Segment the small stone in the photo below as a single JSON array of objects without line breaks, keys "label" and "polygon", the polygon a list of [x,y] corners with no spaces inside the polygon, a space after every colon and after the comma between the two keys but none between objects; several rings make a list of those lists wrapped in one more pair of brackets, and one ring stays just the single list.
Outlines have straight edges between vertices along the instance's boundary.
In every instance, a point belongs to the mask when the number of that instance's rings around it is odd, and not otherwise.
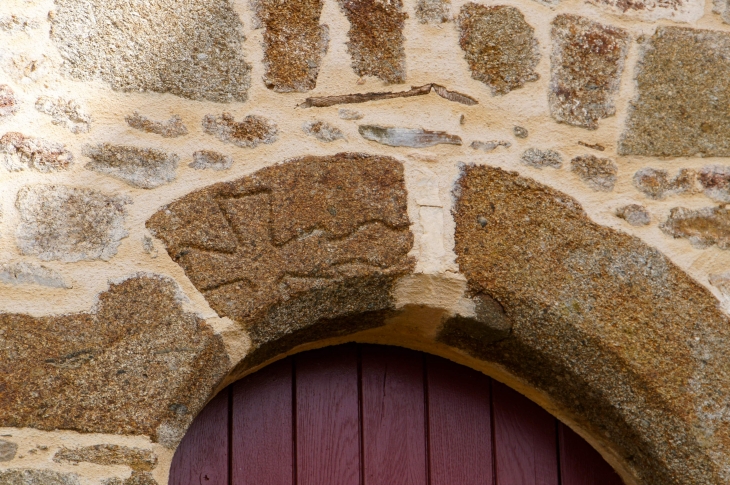
[{"label": "small stone", "polygon": [[655,199],[663,199],[668,196],[677,195],[694,192],[696,185],[697,175],[695,171],[691,169],[681,169],[675,177],[670,180],[668,171],[663,169],[656,169],[648,167],[639,170],[634,174],[633,181],[634,186],[650,198]]},{"label": "small stone", "polygon": [[201,150],[193,153],[193,162],[188,165],[190,167],[199,170],[210,169],[216,171],[220,171],[229,169],[233,163],[232,157],[214,151],[206,150]]},{"label": "small stone", "polygon": [[546,167],[550,167],[558,169],[562,167],[563,158],[561,154],[552,150],[547,150],[543,151],[535,148],[530,148],[524,152],[521,158],[521,163],[540,169]]},{"label": "small stone", "polygon": [[179,116],[175,115],[168,120],[163,122],[157,121],[153,121],[135,111],[132,115],[125,117],[125,120],[130,127],[142,131],[159,135],[165,138],[174,138],[187,135],[188,131]]},{"label": "small stone", "polygon": [[451,4],[450,0],[419,0],[415,8],[416,17],[421,24],[436,24],[436,25],[448,22],[451,20]]},{"label": "small stone", "polygon": [[523,139],[527,138],[529,133],[527,129],[521,126],[514,126],[513,129],[514,136],[518,138]]},{"label": "small stone", "polygon": [[70,449],[65,447],[59,450],[53,457],[53,461],[57,463],[69,462],[70,463],[77,463],[86,462],[104,466],[121,465],[127,466],[137,471],[151,471],[157,466],[157,457],[152,451],[138,448],[132,448],[111,444],[101,444],[99,445],[89,446]]},{"label": "small stone", "polygon": [[157,258],[158,252],[154,245],[152,238],[148,236],[144,236],[142,240],[143,251],[151,256],[152,259]]},{"label": "small stone", "polygon": [[560,122],[591,129],[598,129],[598,120],[615,114],[615,99],[619,90],[621,75],[628,50],[629,40],[629,33],[622,29],[601,24],[576,15],[564,14],[558,16],[553,20],[551,34],[553,42],[553,49],[551,59],[551,78],[549,96],[549,104],[552,117]]},{"label": "small stone", "polygon": [[14,92],[11,87],[5,84],[0,84],[0,120],[15,114],[18,110],[18,101],[15,96]]},{"label": "small stone", "polygon": [[57,143],[38,138],[32,138],[16,132],[7,132],[0,140],[0,157],[5,168],[10,171],[31,170],[46,173],[68,170],[73,163],[74,156],[61,143]]},{"label": "small stone", "polygon": [[102,482],[102,485],[158,485],[150,473],[144,472],[133,471],[130,477],[124,480],[118,478],[114,478],[108,479]]},{"label": "small stone", "polygon": [[459,122],[460,125],[465,125],[466,121],[465,115],[461,114],[463,115],[460,115]]},{"label": "small stone", "polygon": [[511,143],[507,141],[499,140],[494,140],[485,142],[477,141],[473,141],[470,146],[473,150],[481,150],[486,152],[490,152],[494,150],[500,146],[507,148],[511,147]]},{"label": "small stone", "polygon": [[47,96],[41,96],[36,100],[35,108],[40,112],[52,116],[52,123],[66,128],[75,134],[84,133],[88,133],[90,129],[91,117],[85,113],[78,102],[60,97],[54,98]]},{"label": "small stone", "polygon": [[327,143],[335,141],[339,139],[345,139],[345,135],[342,131],[326,122],[320,121],[308,121],[303,124],[303,131],[323,142]]},{"label": "small stone", "polygon": [[715,274],[709,274],[708,277],[709,283],[719,289],[724,296],[730,297],[730,271],[724,271],[726,272]]},{"label": "small stone", "polygon": [[35,285],[53,288],[60,288],[67,289],[72,288],[72,285],[68,284],[61,275],[57,272],[44,266],[25,262],[15,262],[11,263],[0,264],[0,283],[15,285]]},{"label": "small stone", "polygon": [[177,177],[176,172],[179,159],[176,154],[169,154],[160,150],[139,148],[130,146],[116,145],[106,143],[94,146],[87,147],[84,154],[92,160],[84,168],[97,172],[109,175],[125,182],[132,186],[147,189],[152,189],[171,182]]},{"label": "small stone", "polygon": [[416,148],[428,147],[440,144],[462,145],[462,141],[460,137],[448,134],[442,131],[431,131],[422,129],[418,129],[394,127],[385,127],[374,125],[361,125],[358,132],[366,139],[390,146],[404,146]]},{"label": "small stone", "polygon": [[477,219],[477,221],[481,227],[485,227],[487,225],[488,221],[484,216],[479,216]]},{"label": "small stone", "polygon": [[713,0],[713,12],[720,15],[724,23],[730,23],[730,1],[726,0]]},{"label": "small stone", "polygon": [[599,144],[592,144],[581,141],[577,141],[578,145],[579,145],[599,151],[605,151],[605,147],[603,145]]},{"label": "small stone", "polygon": [[593,155],[585,155],[576,157],[571,160],[571,171],[576,174],[590,187],[594,190],[608,192],[612,191],[615,185],[617,178],[618,167],[613,160],[606,158],[599,158]]},{"label": "small stone", "polygon": [[699,174],[698,178],[706,196],[718,202],[730,202],[730,167],[726,166],[711,165],[703,167]]},{"label": "small stone", "polygon": [[703,249],[715,244],[721,249],[730,249],[730,209],[722,207],[707,207],[696,210],[680,207],[671,209],[669,218],[659,226],[662,231],[675,238],[687,238],[694,248]]},{"label": "small stone", "polygon": [[704,14],[704,0],[633,0],[629,1],[621,0],[587,0],[588,2],[605,10],[612,14],[648,21],[656,21],[660,19],[670,19],[676,22],[693,22],[699,19]]},{"label": "small stone", "polygon": [[102,260],[108,260],[116,254],[122,238],[128,235],[124,227],[125,204],[130,203],[128,199],[121,197],[112,197],[91,189],[77,188],[60,185],[36,185],[23,187],[17,195],[16,206],[20,215],[20,222],[16,234],[18,246],[22,254],[38,256],[41,260],[59,260],[67,262]]},{"label": "small stone", "polygon": [[221,141],[233,144],[240,147],[252,148],[256,147],[259,143],[268,144],[274,143],[277,139],[278,129],[274,123],[263,117],[256,115],[249,115],[244,118],[242,122],[236,122],[233,116],[228,113],[224,113],[218,117],[211,115],[206,115],[202,124],[204,132],[215,136]]},{"label": "small stone", "polygon": [[526,22],[522,13],[516,8],[509,6],[487,6],[469,2],[462,7],[458,20],[460,35],[459,42],[474,78],[488,85],[494,95],[504,95],[528,82],[536,81],[540,77],[535,70],[540,58],[538,43],[534,35],[534,29]]},{"label": "small stone", "polygon": [[358,120],[363,118],[364,116],[363,114],[355,110],[348,109],[344,108],[339,108],[338,113],[339,117],[344,120]]},{"label": "small stone", "polygon": [[628,223],[633,226],[639,227],[649,225],[651,221],[651,217],[649,212],[644,206],[637,204],[630,204],[617,209],[616,213],[617,217],[623,219]]},{"label": "small stone", "polygon": [[13,460],[17,452],[18,446],[16,443],[11,442],[4,440],[0,440],[0,462],[7,462]]},{"label": "small stone", "polygon": [[8,470],[0,471],[0,484],[5,485],[79,485],[77,474],[65,474],[49,470],[37,469],[10,469]]}]

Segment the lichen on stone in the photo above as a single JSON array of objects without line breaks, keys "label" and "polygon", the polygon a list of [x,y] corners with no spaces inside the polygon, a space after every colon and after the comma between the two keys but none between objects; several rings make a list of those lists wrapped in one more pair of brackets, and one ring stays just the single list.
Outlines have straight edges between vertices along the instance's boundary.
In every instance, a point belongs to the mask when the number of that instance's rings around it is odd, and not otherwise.
[{"label": "lichen on stone", "polygon": [[200,150],[193,153],[193,162],[189,163],[189,167],[200,170],[210,169],[216,171],[228,170],[233,165],[233,158],[215,151],[207,150]]},{"label": "lichen on stone", "polygon": [[75,134],[84,133],[89,133],[91,121],[91,116],[86,113],[78,102],[60,97],[55,98],[48,96],[40,96],[35,103],[35,108],[40,112],[51,116],[53,124],[65,127]]},{"label": "lichen on stone", "polygon": [[187,135],[188,131],[181,118],[177,115],[172,116],[168,121],[153,121],[135,111],[132,115],[126,116],[125,120],[129,126],[135,129],[149,133],[160,135],[164,138],[174,138]]},{"label": "lichen on stone", "polygon": [[670,179],[668,170],[662,169],[657,169],[649,167],[645,167],[637,171],[633,177],[633,183],[636,188],[652,199],[656,199],[660,200],[669,196],[694,193],[696,191],[697,179],[697,173],[691,169],[680,169],[678,173],[675,177]]},{"label": "lichen on stone", "polygon": [[462,7],[458,20],[460,35],[459,41],[472,74],[472,78],[479,80],[490,87],[494,95],[504,95],[515,89],[522,87],[525,83],[539,80],[539,75],[535,70],[540,58],[538,43],[534,35],[534,29],[525,20],[523,15],[517,8],[509,6],[487,6],[469,2]]},{"label": "lichen on stone", "polygon": [[133,448],[111,444],[101,444],[90,446],[71,448],[62,447],[53,457],[53,462],[62,463],[66,462],[76,464],[84,462],[107,466],[112,465],[122,465],[127,466],[136,471],[151,471],[157,466],[157,457],[152,451],[138,448]]},{"label": "lichen on stone", "polygon": [[149,149],[105,143],[86,147],[84,154],[92,160],[86,164],[85,169],[109,175],[125,182],[132,186],[147,189],[152,189],[171,182],[177,177],[176,171],[179,159],[177,155],[154,149]]},{"label": "lichen on stone", "polygon": [[608,192],[612,191],[617,180],[618,167],[612,159],[606,158],[599,158],[593,155],[584,155],[576,157],[571,160],[571,171],[574,173],[593,190]]},{"label": "lichen on stone", "polygon": [[43,173],[47,173],[67,170],[72,166],[74,158],[72,154],[63,144],[52,142],[38,138],[29,137],[17,132],[8,132],[0,138],[0,155],[4,167],[10,171],[16,171],[31,170]]},{"label": "lichen on stone", "polygon": [[418,0],[415,9],[416,17],[421,24],[434,24],[436,25],[451,21],[451,0]]},{"label": "lichen on stone", "polygon": [[720,205],[720,207],[707,207],[695,210],[682,207],[671,208],[669,218],[658,227],[665,233],[675,238],[684,238],[689,240],[693,247],[703,249],[716,245],[721,249],[730,249],[730,209]]},{"label": "lichen on stone", "polygon": [[598,129],[598,120],[615,114],[615,99],[619,90],[620,80],[629,46],[629,33],[623,29],[598,23],[577,15],[561,14],[553,20],[551,33],[553,44],[551,60],[551,76],[549,96],[549,104],[552,117],[560,122],[591,129]]},{"label": "lichen on stone", "polygon": [[328,143],[341,139],[345,139],[344,133],[338,128],[326,122],[317,120],[315,121],[309,121],[304,123],[302,128],[304,132],[314,137],[323,142]]},{"label": "lichen on stone", "polygon": [[647,209],[643,206],[638,204],[628,204],[630,205],[623,206],[617,209],[616,216],[624,220],[629,224],[633,226],[638,227],[649,225],[651,221],[651,216]]},{"label": "lichen on stone", "polygon": [[18,110],[18,101],[15,96],[15,94],[11,87],[5,84],[0,84],[0,120],[14,115]]},{"label": "lichen on stone", "polygon": [[202,123],[203,129],[205,133],[216,136],[220,140],[227,143],[231,143],[240,147],[253,148],[257,146],[261,143],[268,144],[274,143],[277,139],[278,131],[276,124],[261,116],[255,115],[248,115],[240,122],[236,122],[234,117],[229,113],[224,112],[221,116],[209,115],[205,116]]},{"label": "lichen on stone", "polygon": [[129,234],[123,226],[126,213],[125,204],[129,204],[130,200],[119,196],[109,196],[93,189],[69,187],[62,185],[40,185],[23,187],[17,195],[16,204],[20,217],[20,223],[16,231],[17,243],[22,254],[36,256],[43,260],[59,260],[67,262],[86,260],[108,260],[116,254],[122,239]]},{"label": "lichen on stone", "polygon": [[520,159],[521,163],[540,169],[547,167],[549,167],[557,169],[562,167],[563,159],[562,155],[560,153],[553,150],[542,150],[534,148],[530,148],[523,153]]},{"label": "lichen on stone", "polygon": [[109,83],[113,89],[123,91],[151,91],[172,94],[191,99],[221,102],[246,101],[250,79],[250,67],[243,58],[243,36],[241,23],[229,0],[150,0],[142,2],[129,2],[125,0],[55,0],[56,8],[51,17],[51,37],[64,59],[63,70],[73,78],[84,81],[99,79]]}]

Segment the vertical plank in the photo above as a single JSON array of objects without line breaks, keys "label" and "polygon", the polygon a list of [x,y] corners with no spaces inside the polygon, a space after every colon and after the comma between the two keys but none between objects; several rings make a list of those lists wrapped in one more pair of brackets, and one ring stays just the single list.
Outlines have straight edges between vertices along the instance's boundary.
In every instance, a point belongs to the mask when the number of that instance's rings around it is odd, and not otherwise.
[{"label": "vertical plank", "polygon": [[430,460],[430,485],[491,485],[493,481],[492,437],[490,407],[489,378],[477,372],[442,359],[430,356],[427,359],[427,380],[428,424]]},{"label": "vertical plank", "polygon": [[298,485],[360,485],[360,436],[358,390],[357,350],[354,345],[345,345],[297,355],[295,360],[296,424],[296,473]]},{"label": "vertical plank", "polygon": [[556,419],[536,404],[512,389],[496,381],[492,381],[492,400],[495,438],[494,447],[496,478],[497,485],[559,485],[556,427]]},{"label": "vertical plank", "polygon": [[361,346],[361,383],[364,485],[427,485],[423,358],[422,354],[395,347],[373,346]]},{"label": "vertical plank", "polygon": [[229,405],[229,389],[227,388],[215,397],[194,420],[180,444],[173,458],[168,485],[228,485],[228,465],[229,449],[228,445]]},{"label": "vertical plank", "polygon": [[562,485],[623,485],[623,482],[619,476],[594,448],[581,437],[565,425],[561,423],[559,424],[560,458]]},{"label": "vertical plank", "polygon": [[232,391],[232,485],[293,485],[293,448],[292,359],[288,358],[277,362],[245,378],[234,385]]}]

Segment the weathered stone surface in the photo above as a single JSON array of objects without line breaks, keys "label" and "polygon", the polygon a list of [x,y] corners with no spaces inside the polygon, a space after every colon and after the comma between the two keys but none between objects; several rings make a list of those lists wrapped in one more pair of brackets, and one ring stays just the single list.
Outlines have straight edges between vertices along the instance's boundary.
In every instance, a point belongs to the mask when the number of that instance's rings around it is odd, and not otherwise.
[{"label": "weathered stone surface", "polygon": [[617,217],[624,219],[628,223],[633,226],[638,227],[649,225],[651,221],[651,217],[649,212],[644,206],[637,204],[630,204],[617,209],[616,213]]},{"label": "weathered stone surface", "polygon": [[510,142],[502,140],[493,140],[485,142],[477,141],[473,141],[470,145],[471,148],[475,150],[482,150],[480,151],[490,152],[501,146],[508,148],[512,145]]},{"label": "weathered stone surface", "polygon": [[11,87],[5,84],[0,84],[0,120],[1,120],[14,114],[18,111],[18,102],[15,96],[14,92]]},{"label": "weathered stone surface", "polygon": [[65,462],[76,463],[87,462],[102,465],[122,465],[127,466],[137,471],[151,471],[157,466],[157,457],[152,451],[141,449],[109,444],[96,445],[76,448],[63,448],[56,452],[53,458],[54,462],[61,463]]},{"label": "weathered stone surface", "polygon": [[71,152],[67,150],[63,144],[52,142],[43,139],[28,137],[18,132],[8,132],[0,138],[0,155],[4,167],[10,171],[32,170],[44,173],[54,172],[69,169],[73,163],[74,158]]},{"label": "weathered stone surface", "polygon": [[53,124],[65,127],[75,134],[90,132],[91,116],[86,113],[82,108],[79,103],[74,100],[68,100],[61,97],[55,98],[47,96],[41,96],[36,101],[35,108],[40,112],[51,116]]},{"label": "weathered stone surface", "polygon": [[628,32],[620,28],[604,25],[576,15],[562,14],[553,19],[551,34],[553,46],[551,61],[551,78],[549,96],[549,104],[552,117],[560,122],[592,129],[598,129],[598,120],[615,114],[615,100],[619,90],[621,75],[628,50],[629,40]]},{"label": "weathered stone surface", "polygon": [[686,193],[691,194],[696,190],[697,174],[693,169],[681,169],[675,177],[670,180],[668,171],[663,169],[656,169],[647,167],[639,170],[634,174],[633,183],[636,188],[652,199],[663,199],[669,196],[684,194]]},{"label": "weathered stone surface", "polygon": [[228,113],[224,113],[220,116],[206,115],[202,123],[203,129],[205,133],[216,136],[221,141],[233,144],[240,147],[252,148],[256,147],[259,143],[269,144],[275,142],[277,138],[278,130],[277,125],[263,117],[256,115],[249,115],[244,118],[242,122],[236,122],[233,116]]},{"label": "weathered stone surface", "polygon": [[670,19],[680,22],[693,22],[699,19],[704,14],[704,0],[587,0],[587,1],[611,13],[623,16],[636,18],[647,21],[655,21],[661,19]]},{"label": "weathered stone surface", "polygon": [[561,154],[552,150],[542,150],[531,148],[526,150],[521,157],[521,163],[540,169],[547,167],[556,168],[561,168],[562,166],[563,158]]},{"label": "weathered stone surface", "polygon": [[245,101],[250,81],[250,66],[244,61],[242,25],[228,0],[151,0],[143,2],[129,2],[125,0],[55,0],[56,9],[51,16],[51,37],[65,61],[63,67],[66,73],[79,80],[100,79],[110,84],[114,90],[129,91],[142,90],[173,94],[187,98],[220,102]]},{"label": "weathered stone surface", "polygon": [[267,87],[277,92],[305,92],[315,88],[321,62],[328,48],[329,36],[328,26],[319,24],[323,4],[323,0],[303,0],[292,2],[281,2],[277,0],[253,0],[251,3],[256,15],[256,27],[263,27],[264,63],[266,69],[264,80]]},{"label": "weathered stone surface", "polygon": [[147,149],[130,146],[116,145],[107,143],[98,145],[87,147],[84,154],[92,160],[85,165],[86,169],[112,176],[127,183],[132,186],[145,189],[152,189],[171,182],[177,177],[176,171],[179,159],[177,155],[154,149]]},{"label": "weathered stone surface", "polygon": [[339,0],[340,5],[350,23],[347,46],[351,56],[353,70],[359,76],[374,76],[388,83],[400,83],[405,82],[406,72],[403,27],[407,14],[402,11],[402,0],[389,0],[385,2],[377,0]]},{"label": "weathered stone surface", "polygon": [[358,120],[363,118],[364,116],[363,114],[355,110],[346,109],[342,108],[338,110],[338,115],[341,119],[346,120]]},{"label": "weathered stone surface", "polygon": [[101,259],[108,260],[116,254],[121,239],[129,235],[123,226],[126,213],[125,204],[131,202],[126,198],[109,196],[95,190],[57,185],[36,185],[23,187],[18,193],[16,204],[21,220],[16,233],[18,246],[22,254],[38,256],[41,260],[59,260],[70,262]]},{"label": "weathered stone surface", "polygon": [[303,131],[323,142],[328,143],[341,139],[345,139],[344,133],[336,127],[326,122],[320,121],[308,121],[303,124]]},{"label": "weathered stone surface", "polygon": [[0,426],[37,428],[45,430],[68,429],[89,433],[138,434],[151,436],[166,446],[174,446],[227,370],[228,358],[222,342],[203,321],[193,314],[183,312],[175,283],[161,277],[139,275],[112,286],[102,294],[92,312],[36,318],[20,314],[0,314],[0,329],[3,333],[2,354],[8,358],[0,360]]},{"label": "weathered stone surface", "polygon": [[539,77],[535,69],[540,58],[538,43],[534,35],[534,29],[527,23],[519,10],[510,6],[487,6],[469,2],[462,7],[458,20],[460,35],[460,45],[464,52],[473,78],[479,80],[490,87],[494,95],[502,95],[522,86],[527,82],[536,81]]},{"label": "weathered stone surface", "polygon": [[135,111],[132,115],[126,116],[125,120],[130,127],[142,131],[159,135],[165,138],[174,138],[187,135],[188,131],[181,119],[177,114],[166,121],[154,121],[141,115]]},{"label": "weathered stone surface", "polygon": [[499,303],[513,326],[508,338],[492,344],[475,341],[463,347],[474,356],[500,365],[545,392],[586,430],[609,446],[636,475],[638,484],[658,485],[725,482],[723,471],[730,438],[730,423],[722,417],[730,395],[730,371],[724,357],[730,341],[730,325],[714,297],[661,254],[636,238],[593,223],[573,198],[515,173],[486,166],[467,167],[457,186],[455,249],[458,264],[473,294],[488,295]]},{"label": "weathered stone surface", "polygon": [[721,249],[730,249],[730,209],[720,205],[720,207],[708,207],[695,210],[682,207],[673,208],[667,220],[659,226],[662,231],[675,238],[687,238],[694,248],[703,249],[716,244]]},{"label": "weathered stone surface", "polygon": [[220,171],[229,169],[233,163],[232,157],[214,151],[206,150],[201,150],[193,153],[193,162],[189,164],[190,167],[198,170],[209,169],[216,171]]},{"label": "weathered stone surface", "polygon": [[571,160],[571,171],[574,173],[593,190],[608,192],[612,191],[617,180],[618,167],[612,159],[606,158],[599,158],[593,155],[584,155],[576,157]]},{"label": "weathered stone surface", "polygon": [[104,481],[102,485],[158,485],[150,473],[146,472],[142,472],[134,471],[129,478],[123,480],[118,478],[109,479]]},{"label": "weathered stone surface", "polygon": [[514,126],[513,128],[513,132],[514,136],[521,139],[525,139],[528,137],[529,133],[527,129],[521,126]]},{"label": "weathered stone surface", "polygon": [[[506,338],[511,334],[512,323],[507,317],[502,306],[495,300],[487,295],[480,294],[473,298],[476,313],[474,317],[467,317],[456,315],[445,320],[439,329],[436,340],[451,346],[463,349],[469,348],[477,341],[482,345],[497,342]],[[474,351],[478,349],[470,349]]]},{"label": "weathered stone surface", "polygon": [[17,452],[18,446],[16,443],[11,442],[4,440],[0,440],[0,462],[7,462],[12,460],[15,456]]},{"label": "weathered stone surface", "polygon": [[451,20],[451,0],[418,0],[415,9],[416,17],[421,24],[442,24]]},{"label": "weathered stone surface", "polygon": [[730,137],[725,136],[730,130],[730,85],[724,81],[730,77],[730,33],[679,27],[660,26],[645,48],[637,77],[638,96],[632,103],[625,129],[619,142],[618,151],[623,155],[668,156],[730,156]]},{"label": "weathered stone surface", "polygon": [[[325,157],[305,157],[263,169],[248,177],[232,182],[218,184],[191,194],[165,207],[148,221],[147,227],[165,243],[168,252],[216,311],[248,328],[258,355],[270,356],[312,339],[322,338],[382,324],[380,312],[392,309],[391,289],[396,278],[411,271],[414,263],[407,256],[413,242],[406,210],[407,201],[402,165],[392,158],[346,153]],[[364,312],[371,316],[361,319],[353,317]]]},{"label": "weathered stone surface", "polygon": [[726,166],[711,165],[703,167],[698,175],[698,179],[703,189],[706,196],[716,201],[725,203],[730,202],[730,167]]},{"label": "weathered stone surface", "polygon": [[15,262],[11,263],[0,264],[0,283],[15,285],[35,285],[56,288],[62,288],[67,289],[72,287],[59,273],[44,266],[25,262]]},{"label": "weathered stone surface", "polygon": [[39,469],[8,469],[10,470],[0,471],[0,484],[5,485],[79,485],[77,474],[71,474],[59,473],[54,471]]},{"label": "weathered stone surface", "polygon": [[462,141],[460,137],[441,131],[431,131],[418,128],[387,127],[375,125],[361,125],[358,130],[363,138],[390,146],[404,146],[416,148],[428,147],[440,144],[446,144],[461,145]]}]

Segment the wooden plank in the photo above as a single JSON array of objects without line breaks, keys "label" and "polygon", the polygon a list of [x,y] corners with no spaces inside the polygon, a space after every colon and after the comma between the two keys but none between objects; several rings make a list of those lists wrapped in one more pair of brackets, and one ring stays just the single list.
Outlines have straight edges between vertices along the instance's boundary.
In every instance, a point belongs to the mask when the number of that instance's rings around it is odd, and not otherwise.
[{"label": "wooden plank", "polygon": [[292,398],[293,360],[288,358],[277,362],[257,372],[234,384],[232,392],[232,485],[293,485],[293,405]]},{"label": "wooden plank", "polygon": [[581,437],[565,425],[561,423],[559,424],[560,460],[562,485],[623,485],[623,482],[619,476],[594,448]]},{"label": "wooden plank", "polygon": [[489,378],[477,372],[442,359],[430,356],[427,359],[427,388],[430,477],[430,485],[491,485],[493,481],[492,437],[490,407]]},{"label": "wooden plank", "polygon": [[228,485],[228,463],[229,449],[228,444],[229,432],[229,389],[227,388],[216,396],[201,412],[194,420],[180,444],[173,458],[168,485]]},{"label": "wooden plank", "polygon": [[357,350],[354,345],[345,345],[297,355],[295,361],[295,400],[297,485],[360,485],[360,436],[358,390]]},{"label": "wooden plank", "polygon": [[365,485],[427,485],[423,354],[395,347],[361,345],[361,384],[363,451],[363,476]]},{"label": "wooden plank", "polygon": [[496,478],[497,485],[559,485],[558,467],[558,456],[556,430],[556,419],[536,404],[507,386],[496,381],[492,381],[492,400],[495,438],[494,447]]}]

